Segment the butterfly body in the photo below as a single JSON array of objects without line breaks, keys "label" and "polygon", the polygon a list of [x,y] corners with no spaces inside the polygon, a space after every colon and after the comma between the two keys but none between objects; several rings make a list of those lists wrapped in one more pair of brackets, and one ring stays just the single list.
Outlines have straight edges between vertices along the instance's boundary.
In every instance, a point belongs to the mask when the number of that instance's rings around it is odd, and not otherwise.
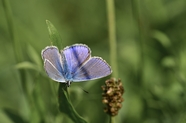
[{"label": "butterfly body", "polygon": [[44,49],[42,50],[41,54],[44,61],[44,66],[45,70],[49,77],[55,81],[60,82],[67,83],[68,86],[70,86],[71,82],[78,82],[92,80],[104,77],[109,75],[113,72],[112,71],[109,65],[102,58],[98,57],[91,57],[91,53],[90,49],[87,45],[81,44],[75,44],[65,48],[59,52],[58,48],[54,46],[48,46]]}]

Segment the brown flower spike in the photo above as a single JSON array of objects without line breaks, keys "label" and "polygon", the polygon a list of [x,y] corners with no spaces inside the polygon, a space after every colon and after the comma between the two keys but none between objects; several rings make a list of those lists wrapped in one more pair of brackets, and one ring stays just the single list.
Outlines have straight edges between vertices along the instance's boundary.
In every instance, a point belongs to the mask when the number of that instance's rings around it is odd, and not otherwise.
[{"label": "brown flower spike", "polygon": [[124,92],[124,87],[123,89],[122,83],[120,79],[116,80],[115,78],[111,78],[111,79],[105,81],[105,85],[102,86],[103,94],[102,93],[103,101],[102,99],[103,104],[106,104],[106,106],[104,110],[104,112],[108,113],[109,115],[114,116],[118,114],[119,109],[121,109],[123,100],[122,96]]}]

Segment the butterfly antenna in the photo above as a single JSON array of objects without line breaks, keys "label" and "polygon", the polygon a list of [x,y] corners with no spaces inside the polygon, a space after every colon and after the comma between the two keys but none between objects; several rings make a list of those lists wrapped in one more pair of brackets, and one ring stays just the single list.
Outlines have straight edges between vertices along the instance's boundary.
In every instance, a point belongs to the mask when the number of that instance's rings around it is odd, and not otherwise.
[{"label": "butterfly antenna", "polygon": [[79,85],[79,89],[80,87],[84,92],[88,94],[89,92],[85,90],[81,87]]}]

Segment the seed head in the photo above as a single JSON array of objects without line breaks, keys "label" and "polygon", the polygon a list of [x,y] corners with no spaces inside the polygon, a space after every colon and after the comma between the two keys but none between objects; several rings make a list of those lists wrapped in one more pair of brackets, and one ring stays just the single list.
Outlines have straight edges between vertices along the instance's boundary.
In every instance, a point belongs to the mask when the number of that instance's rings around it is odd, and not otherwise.
[{"label": "seed head", "polygon": [[104,108],[104,112],[105,112],[110,115],[113,116],[117,115],[119,110],[120,109],[121,109],[123,100],[122,96],[124,92],[124,89],[122,83],[120,79],[116,80],[115,78],[111,78],[111,79],[105,81],[105,85],[101,86],[101,87],[103,91],[102,98],[103,98],[102,102],[107,106]]}]

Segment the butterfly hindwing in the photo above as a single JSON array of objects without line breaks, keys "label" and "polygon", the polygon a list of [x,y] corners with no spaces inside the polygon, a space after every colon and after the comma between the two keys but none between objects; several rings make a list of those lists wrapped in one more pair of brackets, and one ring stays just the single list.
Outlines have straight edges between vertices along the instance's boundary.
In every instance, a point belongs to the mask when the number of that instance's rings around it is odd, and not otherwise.
[{"label": "butterfly hindwing", "polygon": [[49,77],[55,81],[61,82],[65,82],[65,80],[61,72],[58,71],[58,70],[49,60],[45,59],[44,66],[45,69],[47,74],[48,74]]}]

